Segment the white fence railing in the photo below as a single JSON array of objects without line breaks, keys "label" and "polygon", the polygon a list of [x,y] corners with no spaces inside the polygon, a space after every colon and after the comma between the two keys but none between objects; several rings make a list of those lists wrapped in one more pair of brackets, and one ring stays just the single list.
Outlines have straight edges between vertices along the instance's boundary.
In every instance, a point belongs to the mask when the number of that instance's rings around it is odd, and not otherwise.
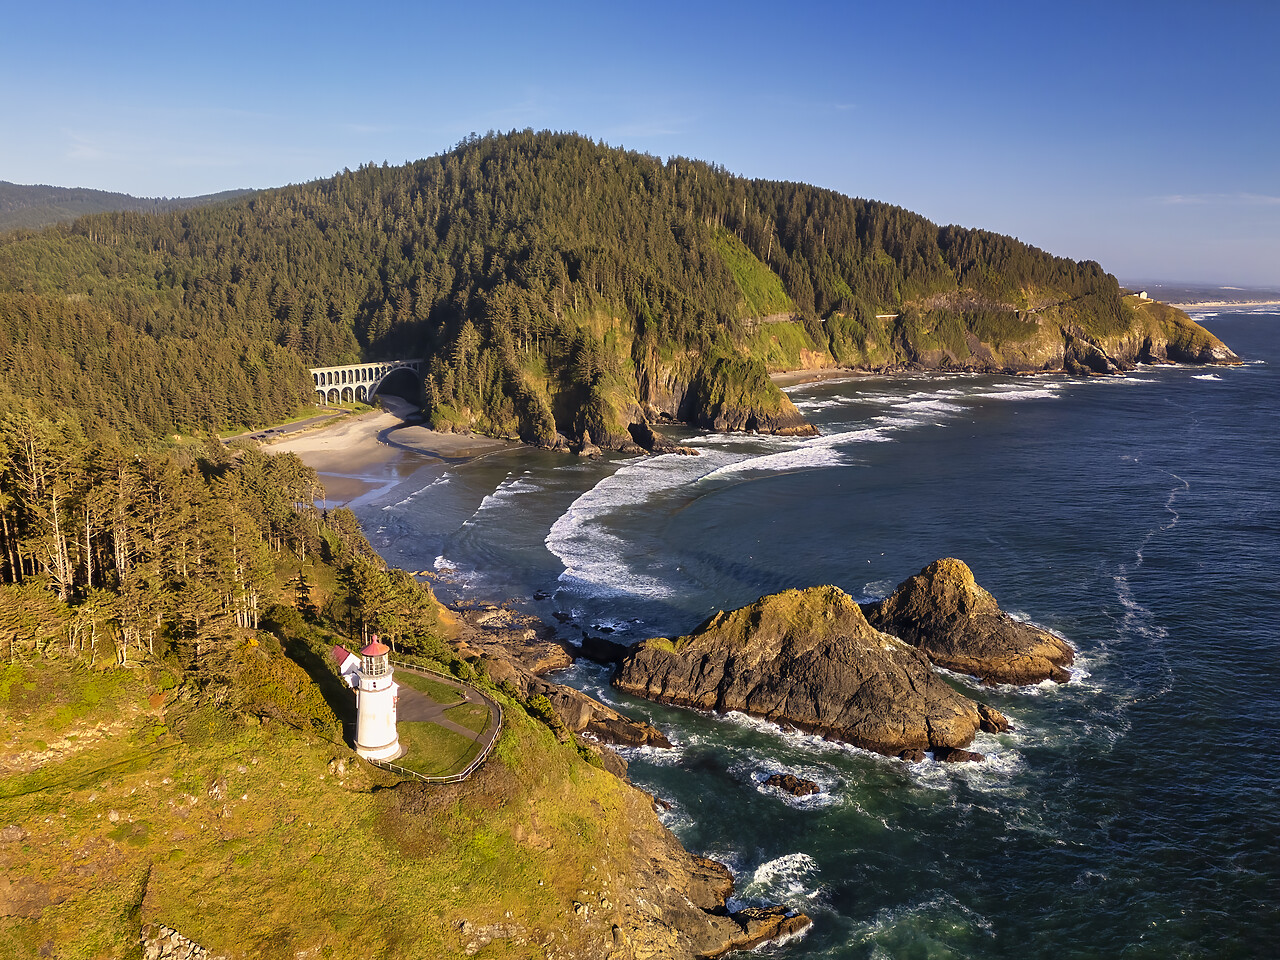
[{"label": "white fence railing", "polygon": [[[474,687],[470,687],[484,702],[490,708],[490,717],[497,716],[494,728],[487,742],[464,770],[458,773],[444,776],[428,776],[388,761],[365,758],[372,764],[384,769],[410,776],[424,782],[445,784],[465,781],[485,761],[500,734],[504,717],[502,706]],[[390,664],[397,669],[404,669],[412,672],[440,678],[455,686],[465,690],[468,686],[452,676],[438,671],[401,661],[389,660]]]}]

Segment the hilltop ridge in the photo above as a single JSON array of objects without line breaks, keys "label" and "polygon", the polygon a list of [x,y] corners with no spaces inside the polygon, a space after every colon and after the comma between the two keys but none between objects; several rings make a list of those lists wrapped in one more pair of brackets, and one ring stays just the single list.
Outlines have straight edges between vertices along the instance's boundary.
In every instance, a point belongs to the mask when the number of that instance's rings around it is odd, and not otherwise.
[{"label": "hilltop ridge", "polygon": [[0,345],[14,352],[7,387],[36,402],[65,401],[142,434],[278,421],[313,396],[305,367],[400,355],[427,358],[424,398],[428,422],[440,429],[472,430],[551,447],[590,440],[604,448],[631,449],[630,425],[675,420],[714,429],[801,433],[811,430],[769,374],[801,368],[1112,372],[1142,361],[1231,362],[1233,353],[1178,310],[1133,302],[1096,262],[1066,260],[996,233],[934,223],[902,208],[802,184],[742,178],[703,160],[649,157],[570,134],[526,131],[469,138],[447,153],[398,167],[368,165],[332,177],[177,213],[99,213],[37,234],[0,238]]},{"label": "hilltop ridge", "polygon": [[35,230],[59,223],[68,222],[87,214],[117,211],[156,213],[183,209],[240,198],[254,191],[247,189],[233,189],[191,197],[138,197],[123,193],[80,187],[63,187],[40,184],[29,185],[0,181],[0,232],[21,229]]}]

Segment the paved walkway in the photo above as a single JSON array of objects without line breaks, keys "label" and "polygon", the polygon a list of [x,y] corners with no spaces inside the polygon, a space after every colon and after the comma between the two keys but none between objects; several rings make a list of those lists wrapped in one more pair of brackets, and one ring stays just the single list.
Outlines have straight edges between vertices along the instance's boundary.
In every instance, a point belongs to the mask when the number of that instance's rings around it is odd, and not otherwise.
[{"label": "paved walkway", "polygon": [[[406,684],[399,684],[399,701],[397,707],[397,719],[401,722],[431,722],[480,744],[482,752],[487,750],[498,733],[496,705],[478,691],[460,682],[426,670],[417,669],[400,662],[395,662],[392,667],[397,671],[409,672],[455,688],[463,695],[463,700],[446,705],[438,703],[425,694]],[[483,705],[488,709],[489,717],[483,731],[478,733],[447,718],[444,712],[464,703]]]}]

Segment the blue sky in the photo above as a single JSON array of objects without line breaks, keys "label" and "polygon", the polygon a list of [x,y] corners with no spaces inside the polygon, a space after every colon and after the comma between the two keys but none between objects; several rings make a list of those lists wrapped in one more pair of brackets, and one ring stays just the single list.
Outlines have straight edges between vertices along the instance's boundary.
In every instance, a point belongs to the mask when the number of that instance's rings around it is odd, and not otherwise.
[{"label": "blue sky", "polygon": [[0,38],[0,179],[173,196],[306,181],[369,161],[397,163],[441,152],[470,132],[528,127],[575,131],[631,149],[712,160],[744,175],[804,181],[905,206],[936,221],[997,229],[1067,257],[1096,259],[1121,277],[1280,285],[1280,2],[1041,2],[653,3],[628,8],[603,3],[129,3],[59,3],[9,5]]}]

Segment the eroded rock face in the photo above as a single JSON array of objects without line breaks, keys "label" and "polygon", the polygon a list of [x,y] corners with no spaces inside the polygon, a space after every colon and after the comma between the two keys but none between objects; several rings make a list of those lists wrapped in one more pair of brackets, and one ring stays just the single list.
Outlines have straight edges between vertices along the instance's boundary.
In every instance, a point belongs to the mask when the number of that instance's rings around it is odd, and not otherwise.
[{"label": "eroded rock face", "polygon": [[820,786],[815,782],[807,779],[801,778],[789,773],[785,774],[776,773],[771,775],[765,780],[765,784],[782,790],[794,796],[801,797],[817,794],[821,792]]},{"label": "eroded rock face", "polygon": [[623,691],[657,701],[721,712],[737,710],[894,756],[906,751],[968,746],[982,721],[977,704],[955,691],[932,670],[928,660],[912,646],[871,627],[857,603],[833,585],[773,594],[737,611],[718,614],[692,634],[674,641],[663,638],[647,640],[632,649],[620,666],[613,683]]},{"label": "eroded rock face", "polygon": [[878,603],[864,605],[863,610],[870,624],[920,649],[936,665],[980,678],[984,683],[1032,684],[1048,679],[1065,683],[1071,675],[1064,669],[1074,661],[1074,651],[1067,642],[1029,624],[1016,621],[1000,610],[993,596],[977,584],[970,569],[960,560],[945,557],[925,567],[919,574],[901,583],[891,596]]},{"label": "eroded rock face", "polygon": [[655,455],[666,454],[676,454],[692,456],[698,456],[697,451],[690,447],[677,444],[669,438],[654,430],[649,423],[643,421],[630,424],[628,429],[632,438],[637,445],[644,450]]}]

